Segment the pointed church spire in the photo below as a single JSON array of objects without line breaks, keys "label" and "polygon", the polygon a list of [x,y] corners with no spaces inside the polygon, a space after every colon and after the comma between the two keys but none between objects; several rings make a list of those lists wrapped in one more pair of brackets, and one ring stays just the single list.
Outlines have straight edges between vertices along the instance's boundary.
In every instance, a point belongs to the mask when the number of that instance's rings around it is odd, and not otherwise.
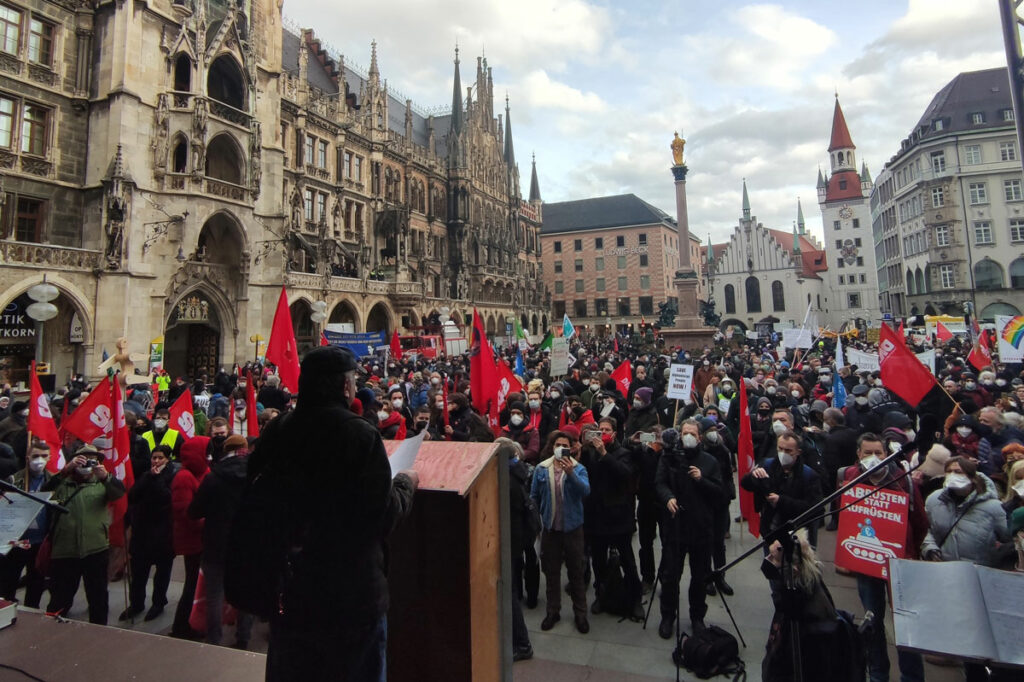
[{"label": "pointed church spire", "polygon": [[504,158],[510,172],[515,165],[514,149],[513,145],[509,103],[509,99],[506,93],[505,128],[504,143]]},{"label": "pointed church spire", "polygon": [[832,152],[841,149],[855,149],[846,121],[838,99],[838,95],[836,95],[832,129],[830,145],[827,151]]},{"label": "pointed church spire", "polygon": [[799,234],[803,235],[806,231],[805,226],[805,221],[800,198],[798,196],[798,204],[797,225]]},{"label": "pointed church spire", "polygon": [[529,202],[541,202],[541,197],[538,179],[535,154],[533,154],[532,163],[531,183],[529,197]]},{"label": "pointed church spire", "polygon": [[818,168],[817,188],[822,189],[826,187],[826,183],[823,175],[821,169],[820,164]]},{"label": "pointed church spire", "polygon": [[707,250],[707,262],[710,266],[714,261],[713,248],[710,232],[708,233]]},{"label": "pointed church spire", "polygon": [[800,241],[800,237],[798,233],[796,223],[794,223],[793,228],[793,251],[794,255],[799,255],[801,252]]},{"label": "pointed church spire", "polygon": [[745,178],[743,178],[742,197],[742,203],[743,219],[750,219],[751,211],[750,204]]},{"label": "pointed church spire", "polygon": [[459,50],[456,44],[455,51],[453,92],[451,122],[451,129],[453,133],[457,134],[461,132],[463,127],[462,97],[462,90],[459,65]]},{"label": "pointed church spire", "polygon": [[379,71],[377,61],[377,44],[374,39],[371,43],[371,60],[368,75],[371,80],[379,80]]},{"label": "pointed church spire", "polygon": [[871,183],[872,179],[869,172],[866,163],[862,163],[862,168],[860,176],[863,183]]}]

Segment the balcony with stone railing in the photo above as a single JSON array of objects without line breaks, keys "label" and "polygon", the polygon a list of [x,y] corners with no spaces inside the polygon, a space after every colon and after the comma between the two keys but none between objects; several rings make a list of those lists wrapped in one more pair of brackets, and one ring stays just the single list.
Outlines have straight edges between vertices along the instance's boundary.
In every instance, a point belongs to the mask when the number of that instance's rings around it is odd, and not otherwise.
[{"label": "balcony with stone railing", "polygon": [[221,180],[205,177],[204,188],[206,193],[219,197],[241,202],[247,202],[249,198],[249,192],[248,188]]},{"label": "balcony with stone railing", "polygon": [[210,114],[215,117],[242,127],[249,129],[250,127],[251,116],[247,113],[217,100],[209,98],[207,98]]},{"label": "balcony with stone railing", "polygon": [[0,262],[7,265],[20,265],[34,267],[67,269],[72,270],[91,271],[101,267],[103,253],[99,251],[78,248],[38,244],[8,240],[0,240]]}]

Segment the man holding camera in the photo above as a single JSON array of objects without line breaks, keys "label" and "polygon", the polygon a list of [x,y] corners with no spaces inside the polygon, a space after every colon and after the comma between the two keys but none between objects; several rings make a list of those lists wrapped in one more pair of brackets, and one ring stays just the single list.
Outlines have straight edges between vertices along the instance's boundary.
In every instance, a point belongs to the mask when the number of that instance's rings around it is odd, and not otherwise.
[{"label": "man holding camera", "polygon": [[84,580],[89,612],[89,622],[106,626],[108,617],[107,575],[109,542],[108,537],[109,517],[107,505],[125,495],[124,483],[109,474],[102,464],[103,455],[90,445],[82,445],[63,470],[44,484],[43,489],[53,491],[52,501],[67,508],[69,512],[55,517],[50,534],[52,546],[49,573],[51,580],[51,599],[46,610],[66,615],[72,605],[80,580]]},{"label": "man holding camera", "polygon": [[657,495],[664,511],[661,532],[663,548],[661,576],[661,621],[658,634],[664,639],[671,639],[679,605],[679,586],[686,554],[690,555],[691,580],[688,591],[689,613],[694,634],[706,629],[703,620],[707,610],[706,597],[706,581],[711,569],[711,554],[715,513],[725,499],[725,490],[717,461],[700,447],[700,424],[695,419],[687,419],[681,426],[681,436],[671,429],[662,432],[664,451],[659,461],[655,484]]}]

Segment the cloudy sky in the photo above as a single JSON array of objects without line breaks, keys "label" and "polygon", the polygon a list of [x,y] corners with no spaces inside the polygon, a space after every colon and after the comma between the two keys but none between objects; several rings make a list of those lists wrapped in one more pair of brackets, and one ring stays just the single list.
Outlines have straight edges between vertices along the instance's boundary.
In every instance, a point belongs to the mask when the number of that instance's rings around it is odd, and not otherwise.
[{"label": "cloudy sky", "polygon": [[747,4],[733,0],[514,0],[388,0],[340,5],[334,0],[285,0],[284,16],[296,25],[315,28],[317,35],[358,65],[368,65],[370,40],[377,40],[380,72],[395,87],[424,107],[450,104],[453,48],[457,40],[462,52],[464,86],[475,78],[475,57],[483,52],[494,70],[497,100],[507,91],[511,101],[514,138],[525,193],[528,189],[530,152],[536,152],[543,199],[550,202],[632,192],[674,215],[670,143],[674,129],[687,137],[689,226],[702,239],[725,240],[740,215],[741,179],[747,178],[753,212],[765,226],[791,230],[799,195],[811,230],[822,234],[815,187],[817,167],[828,168],[826,151],[837,90],[860,158],[876,176],[918,120],[934,93],[960,72],[1006,65],[996,0],[793,0],[778,4]]}]

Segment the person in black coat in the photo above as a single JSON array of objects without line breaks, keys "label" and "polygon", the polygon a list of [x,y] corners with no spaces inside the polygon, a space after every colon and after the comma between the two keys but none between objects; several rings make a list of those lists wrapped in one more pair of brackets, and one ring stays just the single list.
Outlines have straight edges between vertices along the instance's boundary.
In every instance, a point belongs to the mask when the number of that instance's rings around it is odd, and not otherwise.
[{"label": "person in black coat", "polygon": [[386,540],[399,521],[410,512],[418,477],[414,471],[403,471],[393,478],[380,432],[347,409],[356,392],[356,359],[345,349],[328,346],[310,350],[302,361],[297,407],[268,424],[257,443],[249,464],[249,479],[265,474],[281,489],[282,509],[296,552],[291,555],[289,578],[281,595],[281,611],[272,617],[266,675],[267,681],[319,679],[329,675],[342,679],[375,680],[382,677],[387,640],[388,597]]},{"label": "person in black coat", "polygon": [[633,607],[633,618],[643,618],[640,580],[632,547],[632,537],[635,530],[635,498],[637,471],[629,451],[621,446],[616,437],[616,425],[613,419],[606,417],[599,421],[597,431],[586,431],[580,459],[588,471],[591,491],[585,502],[585,530],[589,543],[593,568],[596,599],[592,608],[593,613],[602,613],[601,598],[602,586],[606,573],[609,550],[614,548],[619,554],[628,597]]},{"label": "person in black coat", "polygon": [[882,429],[882,418],[873,411],[868,399],[869,387],[865,384],[858,384],[851,390],[852,399],[845,408],[846,423],[856,434],[869,433],[880,433]]},{"label": "person in black coat", "polygon": [[[736,497],[736,493],[731,456],[722,436],[723,432],[729,432],[726,428],[717,424],[713,421],[705,418],[700,421],[702,436],[702,446],[705,452],[713,456],[718,464],[725,494],[714,510],[714,520],[712,550],[713,565],[716,570],[722,568],[726,563],[725,539],[730,525],[729,502]],[[709,595],[714,595],[717,589],[722,591],[726,596],[732,596],[734,592],[730,585],[726,582],[723,575],[719,575],[715,581],[707,583],[706,590]]]},{"label": "person in black coat", "polygon": [[658,502],[655,486],[656,476],[663,446],[661,439],[662,427],[656,426],[650,430],[651,436],[644,437],[643,432],[637,432],[624,445],[629,450],[638,474],[637,493],[638,502],[636,511],[639,537],[639,560],[643,594],[650,592],[656,579],[654,555],[654,542],[661,513],[662,505]]},{"label": "person in black coat", "polygon": [[653,391],[649,388],[644,387],[637,390],[633,396],[631,408],[627,417],[623,432],[625,440],[631,438],[633,434],[639,431],[647,431],[658,423],[658,416],[655,406],[652,402]]},{"label": "person in black coat", "polygon": [[[530,572],[524,561],[524,550],[528,546],[532,547],[535,538],[528,517],[531,513],[528,506],[529,496],[528,486],[529,472],[526,464],[520,456],[522,447],[510,438],[500,437],[495,442],[499,447],[499,457],[508,461],[509,470],[510,540],[512,563],[512,621],[513,661],[532,659],[533,651],[528,632],[522,612],[522,603],[524,596],[523,583],[524,571],[527,575],[527,592],[529,592],[531,579]],[[539,564],[532,570],[536,577],[532,586],[535,600],[539,584]],[[532,560],[536,563],[535,553]]]},{"label": "person in black coat", "polygon": [[799,516],[822,498],[822,488],[819,475],[810,467],[803,463],[799,435],[791,430],[786,430],[777,437],[777,458],[768,459],[744,476],[740,483],[743,488],[754,493],[755,508],[760,512],[761,533],[763,537]]},{"label": "person in black coat", "polygon": [[663,550],[662,559],[661,621],[658,634],[664,639],[671,639],[679,603],[679,586],[686,554],[690,555],[689,614],[694,635],[703,630],[706,611],[706,581],[711,569],[711,551],[715,511],[722,503],[725,493],[717,461],[700,447],[700,425],[696,420],[688,419],[681,426],[681,437],[673,429],[662,433],[665,449],[660,459],[656,476],[656,491],[663,510],[661,533]]},{"label": "person in black coat", "polygon": [[[201,564],[207,596],[207,643],[219,645],[222,637],[222,615],[224,599],[224,576],[226,543],[231,524],[240,505],[246,482],[248,461],[247,456],[248,443],[245,436],[233,434],[223,442],[223,455],[211,465],[210,471],[203,479],[188,509],[189,517],[196,519],[205,519],[203,530],[203,553]],[[244,649],[248,646],[253,616],[239,611],[238,616],[235,647]]]},{"label": "person in black coat", "polygon": [[452,393],[448,395],[449,414],[449,425],[444,428],[444,434],[452,436],[453,441],[466,442],[492,442],[494,438],[484,418],[474,412],[469,404],[469,400],[465,394],[459,393]]},{"label": "person in black coat", "polygon": [[155,567],[151,607],[144,617],[146,621],[154,620],[162,613],[167,601],[167,594],[174,557],[172,526],[171,483],[179,467],[170,461],[171,447],[157,444],[151,455],[151,468],[138,478],[128,493],[129,513],[132,530],[129,548],[131,557],[130,602],[118,620],[127,620],[144,611],[146,588],[151,568]]},{"label": "person in black coat", "polygon": [[276,409],[280,412],[285,412],[291,397],[285,391],[280,388],[280,376],[273,374],[267,376],[265,385],[259,390],[256,400],[266,408],[271,408]]},{"label": "person in black coat", "polygon": [[[836,489],[838,470],[857,463],[857,441],[860,434],[847,426],[842,411],[836,408],[827,408],[824,413],[825,434],[824,438],[823,457],[824,478],[822,482],[823,493],[828,494]],[[832,514],[827,530],[837,530],[838,524],[838,514]],[[829,508],[834,512],[837,508],[837,501],[833,501]]]}]

